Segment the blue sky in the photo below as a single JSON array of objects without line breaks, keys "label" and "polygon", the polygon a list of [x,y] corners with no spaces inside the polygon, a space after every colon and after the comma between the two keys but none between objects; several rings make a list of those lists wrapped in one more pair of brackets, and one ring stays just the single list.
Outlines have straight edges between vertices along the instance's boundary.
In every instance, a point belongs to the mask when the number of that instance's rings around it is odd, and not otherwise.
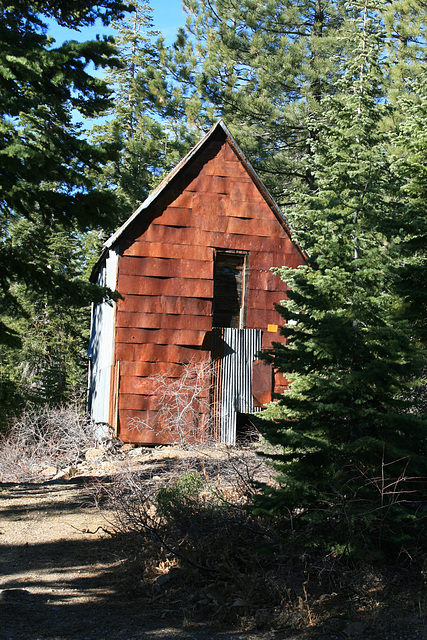
[{"label": "blue sky", "polygon": [[185,15],[182,9],[182,4],[181,0],[151,0],[151,5],[153,9],[153,18],[155,28],[162,32],[167,42],[169,43],[173,41],[178,27],[185,25]]},{"label": "blue sky", "polygon": [[[182,9],[182,0],[151,0],[150,4],[153,10],[153,15],[154,29],[161,32],[165,39],[166,44],[170,44],[174,41],[178,28],[185,25],[186,16]],[[80,32],[63,28],[52,22],[49,26],[49,35],[55,39],[58,45],[65,40],[72,40],[83,41],[93,39],[98,35],[115,35],[115,31],[110,28],[105,28],[99,20],[99,24],[92,27],[84,28]],[[104,72],[102,69],[95,69],[91,66],[88,68],[93,75],[103,76]],[[81,121],[81,115],[76,115],[76,121]],[[104,121],[104,118],[98,118],[97,123]]]},{"label": "blue sky", "polygon": [[[165,38],[167,44],[173,43],[178,27],[185,25],[185,14],[182,9],[182,0],[151,0],[150,4],[153,10],[153,14],[154,28],[162,33]],[[93,38],[98,34],[112,34],[115,32],[111,29],[105,28],[101,25],[83,29],[79,32],[72,31],[52,25],[49,33],[58,43],[66,39],[73,39],[81,41]]]}]

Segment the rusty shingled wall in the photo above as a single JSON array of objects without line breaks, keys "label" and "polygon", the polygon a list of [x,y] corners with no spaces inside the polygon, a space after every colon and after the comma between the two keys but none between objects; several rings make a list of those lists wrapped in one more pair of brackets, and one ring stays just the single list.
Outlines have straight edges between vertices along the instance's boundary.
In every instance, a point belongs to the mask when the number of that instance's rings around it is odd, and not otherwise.
[{"label": "rusty shingled wall", "polygon": [[273,305],[285,297],[286,287],[281,280],[270,272],[270,267],[286,265],[295,267],[303,262],[301,254],[253,181],[228,140],[214,138],[188,164],[162,194],[121,238],[117,289],[124,298],[117,302],[115,362],[120,361],[119,387],[115,391],[118,400],[117,417],[121,440],[161,442],[167,441],[167,434],[133,428],[137,422],[155,424],[158,407],[157,390],[151,376],[162,373],[176,380],[182,372],[182,362],[210,362],[214,254],[215,250],[245,251],[249,254],[249,274],[246,320],[246,328],[263,330],[263,348],[280,337],[275,328],[282,320]]}]

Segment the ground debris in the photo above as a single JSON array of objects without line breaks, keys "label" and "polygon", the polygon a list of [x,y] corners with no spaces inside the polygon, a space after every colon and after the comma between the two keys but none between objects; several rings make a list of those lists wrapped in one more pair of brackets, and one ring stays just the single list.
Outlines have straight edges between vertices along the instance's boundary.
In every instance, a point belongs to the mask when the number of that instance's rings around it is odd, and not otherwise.
[{"label": "ground debris", "polygon": [[[249,469],[267,478],[270,471],[261,466],[252,451],[235,452],[231,457],[224,447],[187,451],[165,447],[153,449],[138,447],[123,451],[103,450],[86,457],[76,465],[76,475],[65,475],[53,481],[39,476],[39,481],[0,484],[0,542],[0,639],[27,640],[116,640],[122,637],[128,640],[301,640],[424,640],[426,618],[426,601],[419,575],[409,564],[401,569],[363,565],[321,566],[314,556],[295,567],[287,556],[278,559],[287,570],[276,575],[269,568],[267,555],[261,563],[247,554],[256,531],[246,531],[245,538],[237,539],[234,554],[215,548],[216,531],[211,520],[205,521],[208,544],[199,547],[200,557],[207,566],[215,566],[215,574],[187,565],[164,550],[161,561],[132,554],[137,537],[112,534],[114,519],[107,503],[102,501],[102,489],[109,488],[117,477],[128,478],[135,474],[154,489],[172,484],[177,473],[181,476],[193,470],[213,485],[221,479],[221,489],[233,505],[240,490],[232,480],[237,470],[243,482]],[[261,571],[270,590],[263,593],[258,580]],[[275,604],[270,606],[268,594],[279,593]],[[97,507],[94,502],[95,486],[101,499]],[[213,564],[209,546],[216,556]]]}]

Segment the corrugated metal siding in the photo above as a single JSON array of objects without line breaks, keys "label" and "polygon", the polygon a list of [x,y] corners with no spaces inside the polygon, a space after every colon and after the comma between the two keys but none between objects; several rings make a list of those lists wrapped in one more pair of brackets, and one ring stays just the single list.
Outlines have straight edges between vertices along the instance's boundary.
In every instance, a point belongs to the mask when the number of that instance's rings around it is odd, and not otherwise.
[{"label": "corrugated metal siding", "polygon": [[214,330],[213,356],[216,360],[217,383],[218,387],[216,413],[219,418],[221,442],[234,445],[236,441],[236,413],[251,413],[260,409],[253,406],[252,387],[252,364],[261,348],[262,338],[262,331],[257,329],[246,329],[223,328]]},{"label": "corrugated metal siding", "polygon": [[[92,419],[98,423],[109,423],[110,390],[111,386],[111,368],[113,364],[114,338],[114,321],[115,303],[103,303],[94,306],[92,310],[91,333],[88,354],[90,361],[90,382],[88,403]],[[111,250],[99,274],[97,284],[109,287],[113,292],[116,288],[118,257],[118,250]]]}]

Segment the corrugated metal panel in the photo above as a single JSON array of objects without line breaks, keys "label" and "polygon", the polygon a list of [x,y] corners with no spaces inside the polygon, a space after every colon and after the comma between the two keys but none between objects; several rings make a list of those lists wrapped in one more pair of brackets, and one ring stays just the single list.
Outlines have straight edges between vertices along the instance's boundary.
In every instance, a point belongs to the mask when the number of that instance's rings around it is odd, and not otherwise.
[{"label": "corrugated metal panel", "polygon": [[[114,303],[103,303],[93,307],[92,313],[91,332],[88,354],[90,361],[90,382],[88,404],[92,419],[96,422],[108,423],[111,380],[111,368],[113,364],[114,318]],[[116,286],[118,258],[118,250],[111,250],[99,274],[97,283],[115,290]]]},{"label": "corrugated metal panel", "polygon": [[212,433],[213,438],[218,441],[221,439],[221,411],[222,389],[223,360],[224,350],[224,342],[222,338],[223,328],[214,328],[212,331],[211,348],[212,366],[212,390],[211,411]]},{"label": "corrugated metal panel", "polygon": [[224,342],[224,353],[222,367],[221,411],[221,442],[229,444],[235,444],[236,438],[236,382],[237,378],[236,363],[236,359],[232,356],[236,353],[233,348],[234,344],[233,335],[235,331],[241,331],[237,329],[224,328],[222,337]]},{"label": "corrugated metal panel", "polygon": [[257,329],[246,329],[223,328],[214,330],[213,352],[214,366],[217,379],[216,404],[214,408],[217,418],[215,422],[220,424],[220,441],[229,444],[236,444],[236,413],[251,413],[260,409],[253,406],[252,387],[252,364],[261,348],[262,336],[262,331]]}]

